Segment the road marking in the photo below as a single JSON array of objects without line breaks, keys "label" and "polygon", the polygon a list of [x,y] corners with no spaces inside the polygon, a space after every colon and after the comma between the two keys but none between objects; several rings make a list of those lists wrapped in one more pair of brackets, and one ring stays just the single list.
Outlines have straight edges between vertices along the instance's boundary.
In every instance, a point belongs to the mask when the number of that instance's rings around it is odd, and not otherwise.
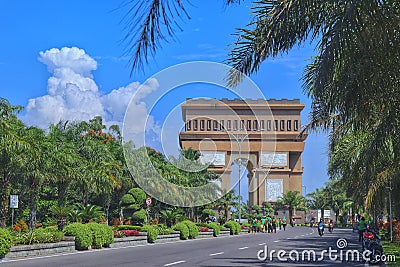
[{"label": "road marking", "polygon": [[279,242],[281,240],[274,240],[276,241],[272,241],[275,242]]},{"label": "road marking", "polygon": [[267,245],[265,244],[267,243],[263,243],[259,244],[259,246]]},{"label": "road marking", "polygon": [[243,247],[239,248],[239,250],[242,250],[250,248],[248,247]]},{"label": "road marking", "polygon": [[209,256],[214,256],[224,254],[224,252],[217,252],[219,253],[209,254]]},{"label": "road marking", "polygon": [[185,261],[181,260],[183,261],[172,262],[174,263],[165,264],[164,266],[170,266],[182,263],[185,263]]},{"label": "road marking", "polygon": [[303,237],[306,235],[303,235],[305,234],[301,235]]}]

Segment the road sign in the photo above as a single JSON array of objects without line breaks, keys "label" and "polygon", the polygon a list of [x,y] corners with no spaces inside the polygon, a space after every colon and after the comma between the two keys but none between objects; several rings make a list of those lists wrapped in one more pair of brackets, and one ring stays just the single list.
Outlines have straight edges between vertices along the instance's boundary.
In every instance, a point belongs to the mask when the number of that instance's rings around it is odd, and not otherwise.
[{"label": "road sign", "polygon": [[18,208],[18,195],[10,195],[10,207],[11,209],[15,209]]},{"label": "road sign", "polygon": [[147,206],[150,206],[152,203],[152,199],[150,198],[146,198],[146,202]]},{"label": "road sign", "polygon": [[286,214],[286,210],[284,210],[283,209],[282,214]]}]

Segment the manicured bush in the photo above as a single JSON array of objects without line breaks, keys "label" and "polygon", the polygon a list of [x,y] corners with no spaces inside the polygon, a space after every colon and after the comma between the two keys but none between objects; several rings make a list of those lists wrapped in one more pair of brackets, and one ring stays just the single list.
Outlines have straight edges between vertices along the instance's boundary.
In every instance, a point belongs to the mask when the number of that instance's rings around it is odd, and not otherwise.
[{"label": "manicured bush", "polygon": [[60,242],[64,234],[63,232],[58,230],[59,229],[55,226],[50,226],[50,227],[34,229],[25,233],[18,234],[15,238],[14,241],[15,244],[19,244],[28,245],[42,243],[51,243]]},{"label": "manicured bush", "polygon": [[189,237],[189,229],[187,225],[185,223],[181,222],[179,223],[177,223],[174,227],[173,225],[172,229],[180,232],[180,239],[185,240]]},{"label": "manicured bush", "polygon": [[12,244],[12,238],[8,230],[0,228],[0,258],[4,257],[7,253],[8,254],[11,248]]},{"label": "manicured bush", "polygon": [[114,242],[114,233],[112,232],[112,228],[108,226],[103,224],[93,223],[87,223],[88,226],[92,232],[92,248],[100,248],[103,246],[107,246],[112,243]]},{"label": "manicured bush", "polygon": [[63,231],[66,236],[74,236],[75,238],[75,245],[77,250],[85,250],[89,248],[92,245],[93,241],[93,235],[91,230],[87,224],[77,223],[73,223],[66,226]]},{"label": "manicured bush", "polygon": [[146,219],[147,214],[145,210],[144,209],[140,209],[140,210],[134,212],[132,216],[132,220],[133,219],[138,222],[144,222]]},{"label": "manicured bush", "polygon": [[230,229],[230,234],[232,235],[236,235],[240,233],[241,229],[241,227],[239,223],[234,221],[229,221],[225,223],[224,226]]},{"label": "manicured bush", "polygon": [[154,225],[158,230],[158,234],[161,235],[166,235],[171,234],[173,233],[173,229],[167,227],[166,225],[162,224],[156,224],[158,225]]},{"label": "manicured bush", "polygon": [[195,239],[199,234],[199,229],[195,223],[191,221],[188,220],[183,222],[185,224],[186,224],[189,230],[189,238],[191,239]]},{"label": "manicured bush", "polygon": [[207,226],[212,229],[213,229],[213,236],[216,237],[220,234],[221,228],[221,227],[218,223],[212,222],[207,225]]},{"label": "manicured bush", "polygon": [[156,239],[157,241],[158,235],[158,231],[157,227],[153,226],[149,226],[147,229],[147,241],[150,243],[154,243]]}]

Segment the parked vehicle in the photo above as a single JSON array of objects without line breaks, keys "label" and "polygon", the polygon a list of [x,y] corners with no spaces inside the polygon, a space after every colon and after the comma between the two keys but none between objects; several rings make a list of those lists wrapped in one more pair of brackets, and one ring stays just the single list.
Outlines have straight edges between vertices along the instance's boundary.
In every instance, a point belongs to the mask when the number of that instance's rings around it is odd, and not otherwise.
[{"label": "parked vehicle", "polygon": [[375,232],[372,228],[369,227],[364,231],[363,236],[363,244],[362,242],[363,247],[363,251],[370,251],[370,255],[368,255],[369,258],[372,263],[380,261],[383,254],[383,248],[381,243],[381,239],[380,235]]}]

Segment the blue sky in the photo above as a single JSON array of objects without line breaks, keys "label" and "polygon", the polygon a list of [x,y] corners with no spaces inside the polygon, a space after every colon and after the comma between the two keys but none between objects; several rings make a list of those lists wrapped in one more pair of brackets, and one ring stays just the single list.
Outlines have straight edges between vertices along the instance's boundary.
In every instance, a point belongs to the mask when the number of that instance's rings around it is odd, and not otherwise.
[{"label": "blue sky", "polygon": [[[60,112],[69,116],[78,116],[79,108],[85,109],[87,117],[94,112],[98,112],[111,122],[121,122],[123,101],[126,105],[126,96],[133,92],[150,77],[161,70],[179,63],[201,60],[206,61],[223,62],[229,49],[228,45],[234,41],[235,28],[244,27],[250,20],[250,2],[246,1],[239,6],[224,7],[222,1],[193,1],[185,6],[192,19],[180,22],[183,32],[177,31],[176,42],[165,43],[143,71],[130,76],[130,67],[121,40],[125,34],[124,25],[121,20],[128,9],[118,7],[124,1],[82,1],[72,0],[10,1],[0,1],[0,31],[2,38],[0,60],[0,96],[9,99],[13,105],[32,106],[20,116],[25,122],[43,126],[47,119]],[[288,54],[274,60],[269,60],[264,63],[258,73],[250,77],[261,89],[266,98],[299,98],[307,106],[302,115],[303,122],[307,122],[310,101],[302,92],[300,79],[304,67],[314,53],[312,45],[305,45],[294,49]],[[327,137],[322,133],[309,135],[303,157],[304,172],[303,181],[308,193],[321,186],[328,180],[326,172],[327,156]],[[81,56],[80,65],[72,67],[74,76],[64,72],[68,55],[61,55],[63,47],[83,49],[73,51]],[[187,94],[180,92],[171,96],[178,104],[187,97],[200,96],[213,96],[210,92],[197,86],[188,87]],[[91,94],[69,95],[65,92],[78,92],[84,87],[77,88],[67,85],[77,76],[81,85],[89,84]],[[77,103],[60,107],[58,93],[63,93]],[[154,113],[155,122],[163,117],[163,112]],[[44,114],[50,117],[38,118]],[[59,49],[47,52],[53,48]]]}]

